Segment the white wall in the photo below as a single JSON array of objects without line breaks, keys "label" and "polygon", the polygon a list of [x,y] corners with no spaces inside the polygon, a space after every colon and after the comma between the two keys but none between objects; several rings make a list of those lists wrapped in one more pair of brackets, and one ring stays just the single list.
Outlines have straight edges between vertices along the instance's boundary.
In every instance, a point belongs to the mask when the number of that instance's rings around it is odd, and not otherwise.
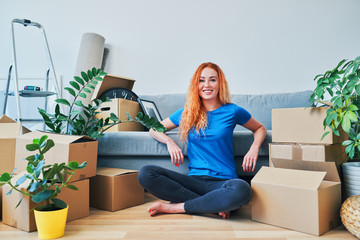
[{"label": "white wall", "polygon": [[[360,33],[359,29],[360,17],[360,1],[356,0],[186,0],[179,1],[163,0],[75,0],[50,1],[46,0],[7,0],[2,2],[0,13],[0,79],[6,78],[11,58],[9,28],[11,20],[15,18],[26,18],[40,23],[45,27],[57,74],[61,74],[66,81],[71,80],[74,73],[81,37],[84,32],[93,32],[103,35],[106,39],[106,45],[111,49],[105,72],[137,79],[133,91],[139,94],[183,93],[187,91],[188,83],[197,66],[206,61],[212,61],[220,65],[224,71],[231,87],[231,92],[249,94],[261,93],[292,92],[303,90],[311,90],[315,87],[314,76],[333,67],[343,58],[354,58],[360,54]],[[41,76],[45,73],[43,46],[37,29],[18,26],[17,31],[19,67],[19,75],[28,77]],[[20,46],[25,40],[29,40],[28,47]],[[4,81],[0,81],[0,90],[5,88]]]}]

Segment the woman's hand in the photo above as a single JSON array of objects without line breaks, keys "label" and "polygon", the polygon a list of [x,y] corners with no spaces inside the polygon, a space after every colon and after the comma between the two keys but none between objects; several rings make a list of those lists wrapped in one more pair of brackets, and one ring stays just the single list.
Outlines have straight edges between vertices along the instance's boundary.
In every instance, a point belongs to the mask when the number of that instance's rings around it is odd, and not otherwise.
[{"label": "woman's hand", "polygon": [[171,139],[169,139],[166,144],[167,144],[167,148],[169,153],[171,157],[172,164],[178,167],[183,164],[184,157],[182,151],[178,145]]},{"label": "woman's hand", "polygon": [[254,171],[256,166],[257,161],[260,147],[264,140],[266,136],[266,130],[264,126],[262,124],[252,117],[251,117],[249,121],[243,125],[246,128],[252,131],[254,135],[254,140],[248,152],[244,157],[242,167],[243,165],[243,170],[246,172]]},{"label": "woman's hand", "polygon": [[[164,132],[158,132],[152,129],[151,128],[149,132],[152,137],[158,141],[167,145],[167,148],[169,153],[171,157],[172,164],[178,167],[183,164],[184,157],[182,151],[172,138],[168,137]],[[168,131],[173,129],[177,127],[177,126],[173,124],[169,118],[167,118],[161,122],[165,127]]]},{"label": "woman's hand", "polygon": [[245,173],[246,172],[253,172],[255,169],[258,157],[258,152],[259,150],[255,148],[251,147],[247,154],[244,157],[242,166]]}]

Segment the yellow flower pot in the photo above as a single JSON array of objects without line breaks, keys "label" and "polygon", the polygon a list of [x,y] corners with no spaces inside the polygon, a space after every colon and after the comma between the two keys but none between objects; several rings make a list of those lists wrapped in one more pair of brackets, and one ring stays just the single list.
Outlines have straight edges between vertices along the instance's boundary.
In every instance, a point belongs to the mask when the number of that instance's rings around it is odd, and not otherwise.
[{"label": "yellow flower pot", "polygon": [[58,210],[52,211],[42,211],[34,210],[36,224],[38,233],[38,237],[41,239],[53,239],[61,237],[64,235],[65,228],[68,210],[68,205],[66,208]]}]

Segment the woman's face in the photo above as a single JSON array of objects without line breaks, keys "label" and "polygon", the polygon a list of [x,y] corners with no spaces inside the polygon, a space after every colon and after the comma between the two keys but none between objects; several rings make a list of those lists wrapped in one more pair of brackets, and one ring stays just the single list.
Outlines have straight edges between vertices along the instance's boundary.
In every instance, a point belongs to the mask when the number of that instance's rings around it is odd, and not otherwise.
[{"label": "woman's face", "polygon": [[218,75],[216,71],[214,69],[207,67],[202,70],[199,82],[199,96],[204,100],[217,100],[218,98],[219,86]]}]

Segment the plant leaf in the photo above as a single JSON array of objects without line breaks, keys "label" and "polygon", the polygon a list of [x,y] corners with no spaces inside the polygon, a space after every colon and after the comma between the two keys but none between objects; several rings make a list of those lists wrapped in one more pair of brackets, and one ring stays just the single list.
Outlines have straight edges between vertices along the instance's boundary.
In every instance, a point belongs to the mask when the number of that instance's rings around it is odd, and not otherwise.
[{"label": "plant leaf", "polygon": [[80,89],[80,87],[78,83],[74,81],[70,81],[69,84],[79,91]]},{"label": "plant leaf", "polygon": [[138,115],[137,113],[136,119],[138,119],[142,120],[144,116],[142,112],[138,112]]},{"label": "plant leaf", "polygon": [[68,100],[64,99],[60,99],[62,98],[54,100],[58,103],[65,104],[63,105],[70,106],[70,102],[69,104]]},{"label": "plant leaf", "polygon": [[82,169],[86,167],[87,163],[85,160],[84,162],[79,165],[78,165],[77,169]]},{"label": "plant leaf", "polygon": [[76,186],[72,185],[67,185],[65,186],[71,189],[76,191],[79,190]]},{"label": "plant leaf", "polygon": [[27,179],[27,175],[25,175],[21,177],[16,181],[16,185],[20,185],[26,181]]},{"label": "plant leaf", "polygon": [[356,92],[359,96],[360,94],[360,84],[357,84],[355,87]]},{"label": "plant leaf", "polygon": [[30,151],[34,151],[39,149],[40,147],[40,145],[38,144],[27,144],[26,147],[27,150]]},{"label": "plant leaf", "polygon": [[94,66],[92,69],[92,72],[93,76],[97,75],[97,70]]},{"label": "plant leaf", "polygon": [[48,136],[46,135],[42,135],[44,136],[41,136],[39,140],[39,144],[42,145],[48,138]]},{"label": "plant leaf", "polygon": [[50,200],[58,207],[63,209],[67,207],[66,203],[62,200],[61,199],[53,198]]},{"label": "plant leaf", "polygon": [[73,103],[78,106],[83,107],[82,101],[81,100],[77,100]]},{"label": "plant leaf", "polygon": [[92,79],[93,77],[92,71],[90,70],[88,70],[87,73],[89,79]]},{"label": "plant leaf", "polygon": [[88,87],[92,89],[95,89],[95,86],[89,83],[88,82],[87,87]]},{"label": "plant leaf", "polygon": [[44,190],[36,194],[32,197],[32,200],[37,203],[39,203],[49,198],[50,197],[52,192],[50,191],[52,190]]},{"label": "plant leaf", "polygon": [[83,88],[83,91],[87,93],[92,93],[90,92],[92,91],[87,88]]},{"label": "plant leaf", "polygon": [[81,72],[81,75],[83,79],[87,82],[89,81],[89,79],[86,73],[85,72]]},{"label": "plant leaf", "polygon": [[354,122],[358,122],[359,119],[358,118],[356,114],[357,113],[355,113],[351,111],[347,111],[345,115],[346,115],[346,116],[349,120]]},{"label": "plant leaf", "polygon": [[78,162],[74,161],[73,161],[68,164],[69,168],[73,170],[77,168],[79,166]]},{"label": "plant leaf", "polygon": [[4,173],[0,176],[0,181],[3,182],[8,182],[11,178],[10,174],[6,172]]},{"label": "plant leaf", "polygon": [[326,132],[322,135],[321,142],[325,137],[326,136],[331,132],[329,131]]},{"label": "plant leaf", "polygon": [[48,139],[46,143],[44,148],[42,150],[43,155],[45,153],[49,150],[54,146],[55,146],[55,144],[53,140],[52,139]]},{"label": "plant leaf", "polygon": [[35,182],[33,183],[32,183],[30,188],[29,191],[30,192],[35,192],[41,185],[41,183],[39,182]]},{"label": "plant leaf", "polygon": [[346,146],[350,144],[354,142],[351,140],[346,140],[341,143],[343,144],[341,145]]},{"label": "plant leaf", "polygon": [[24,198],[24,196],[23,196],[16,206],[15,208],[17,208],[21,203]]},{"label": "plant leaf", "polygon": [[349,119],[346,117],[344,117],[344,118],[341,125],[342,125],[343,130],[347,133],[349,133],[351,127],[351,123],[350,119]]},{"label": "plant leaf", "polygon": [[85,93],[82,92],[80,93],[79,94],[80,97],[85,98],[87,97]]},{"label": "plant leaf", "polygon": [[132,116],[127,112],[126,113],[128,120],[133,120]]},{"label": "plant leaf", "polygon": [[110,118],[109,116],[110,120],[111,120],[115,122],[120,121],[118,117],[113,113],[110,113]]},{"label": "plant leaf", "polygon": [[78,84],[84,85],[85,84],[83,79],[77,76],[74,77],[74,78],[76,82],[80,83]]},{"label": "plant leaf", "polygon": [[68,91],[71,95],[75,97],[76,95],[75,91],[71,88],[67,87],[63,88]]}]

